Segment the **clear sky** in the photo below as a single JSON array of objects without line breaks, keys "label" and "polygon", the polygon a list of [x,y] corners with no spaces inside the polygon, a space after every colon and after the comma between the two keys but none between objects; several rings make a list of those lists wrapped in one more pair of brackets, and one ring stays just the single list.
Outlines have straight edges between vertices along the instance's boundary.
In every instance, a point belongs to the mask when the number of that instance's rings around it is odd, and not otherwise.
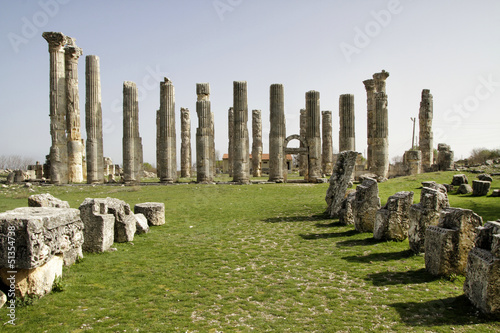
[{"label": "clear sky", "polygon": [[356,130],[356,149],[362,153],[366,151],[366,93],[362,82],[383,69],[390,73],[387,83],[389,118],[389,145],[391,158],[402,154],[411,147],[412,116],[417,118],[422,89],[430,89],[434,97],[434,144],[445,141],[455,152],[455,158],[467,157],[474,147],[500,148],[500,1],[496,0],[341,0],[166,0],[162,1],[100,0],[19,0],[0,2],[0,47],[1,71],[0,88],[1,142],[0,155],[18,154],[42,161],[50,149],[49,116],[49,55],[46,41],[41,37],[42,31],[59,31],[74,38],[83,51],[79,67],[80,105],[82,116],[82,134],[85,139],[85,54],[100,56],[104,129],[104,154],[120,165],[122,160],[122,83],[127,80],[136,82],[140,89],[140,131],[144,147],[144,161],[154,164],[156,138],[155,113],[159,106],[159,83],[165,75],[173,81],[176,91],[176,119],[178,146],[180,150],[180,107],[187,107],[191,110],[193,156],[195,156],[196,110],[196,83],[210,82],[212,110],[215,114],[216,149],[222,154],[227,152],[227,110],[232,104],[233,80],[248,81],[249,129],[251,134],[251,109],[262,109],[264,152],[268,153],[269,117],[269,86],[274,83],[284,83],[287,135],[299,133],[299,110],[305,106],[305,91],[316,90],[321,93],[321,110],[333,110],[334,147],[338,147],[338,100],[340,94],[355,94]]}]

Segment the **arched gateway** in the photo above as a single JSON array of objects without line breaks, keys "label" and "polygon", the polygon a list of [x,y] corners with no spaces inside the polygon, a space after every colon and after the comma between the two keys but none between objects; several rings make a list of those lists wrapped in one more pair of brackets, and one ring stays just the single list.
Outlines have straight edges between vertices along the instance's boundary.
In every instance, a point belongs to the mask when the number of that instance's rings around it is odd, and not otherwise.
[{"label": "arched gateway", "polygon": [[[283,147],[284,147],[284,157],[288,154],[294,155],[299,153],[300,157],[300,158],[304,158],[307,162],[309,154],[309,146],[308,146],[306,138],[301,136],[297,134],[294,134],[289,136],[285,139]],[[295,148],[291,147],[288,147],[289,142],[293,140],[299,140],[300,142],[300,147]]]}]

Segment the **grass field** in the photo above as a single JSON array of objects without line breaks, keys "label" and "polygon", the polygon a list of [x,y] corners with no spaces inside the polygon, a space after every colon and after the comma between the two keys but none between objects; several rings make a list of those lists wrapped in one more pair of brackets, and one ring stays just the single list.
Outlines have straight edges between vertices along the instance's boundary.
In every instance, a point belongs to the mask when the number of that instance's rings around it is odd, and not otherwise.
[{"label": "grass field", "polygon": [[[425,272],[423,255],[414,256],[408,250],[408,242],[376,242],[369,233],[357,233],[352,226],[340,226],[336,220],[326,219],[324,213],[327,184],[199,185],[198,184],[164,186],[51,186],[35,187],[35,193],[50,193],[77,208],[86,197],[116,197],[131,204],[149,201],[165,202],[167,224],[152,228],[149,234],[137,236],[132,243],[114,244],[118,251],[99,254],[87,254],[82,262],[64,269],[61,292],[54,292],[28,305],[17,308],[17,326],[0,325],[0,331],[11,332],[268,332],[358,332],[362,331],[399,332],[487,332],[500,331],[500,319],[480,314],[463,295],[463,277],[436,278]],[[380,184],[380,196],[383,203],[396,191],[411,190],[415,192],[415,202],[419,201],[420,181],[427,180],[450,183],[453,173],[443,172],[395,179]],[[451,206],[472,209],[486,220],[500,219],[500,198],[449,194]],[[0,189],[0,211],[27,205],[28,189]],[[1,323],[8,321],[6,309],[0,309]],[[500,178],[493,181],[493,188],[500,188]],[[476,177],[469,174],[469,182]]]}]

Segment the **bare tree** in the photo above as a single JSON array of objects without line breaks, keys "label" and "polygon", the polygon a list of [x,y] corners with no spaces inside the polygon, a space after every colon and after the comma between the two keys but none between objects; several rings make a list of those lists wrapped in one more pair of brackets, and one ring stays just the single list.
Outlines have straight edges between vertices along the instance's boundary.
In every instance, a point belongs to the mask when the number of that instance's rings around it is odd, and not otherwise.
[{"label": "bare tree", "polygon": [[18,155],[0,155],[0,169],[17,169],[26,170],[28,165],[33,164],[34,164],[34,160],[30,157],[26,157]]}]

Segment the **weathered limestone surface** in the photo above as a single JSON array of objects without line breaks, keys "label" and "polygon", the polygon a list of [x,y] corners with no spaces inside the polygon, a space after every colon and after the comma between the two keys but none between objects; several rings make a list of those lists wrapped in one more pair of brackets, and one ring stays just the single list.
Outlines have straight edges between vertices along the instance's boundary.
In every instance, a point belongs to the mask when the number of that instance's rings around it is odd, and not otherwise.
[{"label": "weathered limestone surface", "polygon": [[359,232],[373,232],[377,211],[381,208],[380,199],[378,196],[378,185],[376,180],[371,178],[365,178],[361,184],[356,187],[356,197],[354,203],[354,223],[355,229]]},{"label": "weathered limestone surface", "polygon": [[474,196],[483,196],[487,195],[491,187],[491,182],[487,181],[479,180],[473,180],[472,189],[473,189],[472,194]]},{"label": "weathered limestone surface", "polygon": [[448,198],[444,186],[435,183],[435,188],[426,187],[422,188],[420,199],[420,203],[412,205],[410,209],[410,225],[408,235],[410,249],[415,253],[420,253],[425,251],[425,232],[428,226],[438,224],[441,210],[449,207]]},{"label": "weathered limestone surface", "polygon": [[196,136],[196,154],[197,176],[197,182],[208,183],[213,182],[214,176],[213,171],[212,152],[213,139],[212,132],[212,119],[211,104],[209,99],[210,93],[210,88],[208,83],[198,83],[196,86],[197,100],[196,105],[196,109],[198,117],[198,126]]},{"label": "weathered limestone surface", "polygon": [[68,202],[67,201],[63,201],[55,197],[48,193],[43,193],[45,194],[40,194],[32,195],[28,197],[28,207],[45,207],[66,208],[70,208],[70,206]]},{"label": "weathered limestone surface", "polygon": [[420,150],[409,150],[404,153],[403,158],[403,163],[409,175],[413,175],[420,174],[422,170],[422,165],[421,161],[422,159],[422,155]]},{"label": "weathered limestone surface", "polygon": [[125,81],[123,84],[123,181],[128,184],[139,183],[141,179],[143,158],[142,151],[142,140],[139,134],[139,117],[138,92],[136,84],[130,81]]},{"label": "weathered limestone surface", "polygon": [[339,154],[331,176],[329,180],[330,185],[327,191],[325,199],[327,203],[327,212],[331,218],[337,217],[342,206],[342,201],[345,200],[345,193],[349,185],[358,154],[354,151],[344,151]]},{"label": "weathered limestone surface", "polygon": [[437,226],[428,226],[426,230],[425,241],[425,266],[427,271],[434,275],[448,275],[455,274],[464,275],[466,266],[468,253],[474,245],[474,241],[476,228],[482,226],[482,218],[470,210],[458,208],[446,208],[441,211],[439,222]]},{"label": "weathered limestone surface", "polygon": [[66,124],[66,88],[65,65],[65,52],[64,47],[67,42],[67,37],[63,34],[59,32],[43,32],[42,37],[48,41],[50,57],[50,128],[51,137],[50,158],[50,166],[51,182],[54,184],[64,184],[68,183],[68,160],[67,147]]},{"label": "weathered limestone surface", "polygon": [[413,203],[414,192],[402,191],[390,196],[385,206],[377,211],[374,229],[374,233],[373,238],[381,240],[394,240],[401,241],[407,238],[410,221],[409,214],[410,207]]},{"label": "weathered limestone surface", "polygon": [[350,94],[344,94],[339,96],[339,152],[347,150],[355,151],[355,116],[354,99],[354,95]]},{"label": "weathered limestone surface", "polygon": [[373,139],[373,145],[372,154],[373,160],[371,172],[374,172],[379,177],[384,179],[388,178],[389,162],[388,126],[387,95],[383,92],[375,93],[375,131]]},{"label": "weathered limestone surface", "polygon": [[333,169],[333,152],[332,117],[332,111],[322,111],[322,166],[323,174],[327,176],[331,176]]},{"label": "weathered limestone surface", "polygon": [[73,39],[68,38],[68,43],[65,47],[65,66],[66,88],[66,122],[68,161],[68,179],[71,183],[84,181],[83,162],[84,148],[82,144],[80,118],[79,96],[78,83],[78,60],[82,53],[82,49],[76,46]]},{"label": "weathered limestone surface", "polygon": [[[308,171],[308,158],[307,153],[302,153],[300,154],[299,155],[299,175],[305,177],[305,179],[307,179]],[[300,112],[300,137],[304,138],[305,139],[306,138],[307,130],[307,113],[305,109],[301,109]],[[305,147],[303,142],[301,140],[300,144],[300,148],[308,148],[306,147]]]},{"label": "weathered limestone surface", "polygon": [[143,214],[146,218],[150,226],[157,226],[165,224],[165,207],[164,203],[150,202],[142,203],[134,205],[134,210],[135,214]]},{"label": "weathered limestone surface", "polygon": [[272,84],[270,87],[270,121],[269,144],[269,181],[276,182],[284,182],[286,177],[284,145],[284,141],[286,137],[286,125],[284,107],[284,88],[282,84]]},{"label": "weathered limestone surface", "polygon": [[234,133],[233,140],[234,144],[233,149],[233,181],[236,182],[245,184],[249,183],[249,136],[247,123],[248,123],[247,85],[247,81],[233,81],[233,97],[234,119]]},{"label": "weathered limestone surface", "polygon": [[344,200],[342,200],[341,205],[341,207],[339,211],[339,223],[343,225],[354,225],[354,203],[356,199],[356,190],[348,190],[346,193]]},{"label": "weathered limestone surface", "polygon": [[493,181],[493,178],[488,174],[481,174],[477,176],[478,179],[482,181],[486,181],[491,182]]},{"label": "weathered limestone surface", "polygon": [[214,112],[211,112],[211,119],[210,117],[211,123],[211,129],[210,150],[210,154],[211,152],[210,161],[210,166],[212,170],[212,174],[215,176],[217,172],[216,163],[215,142],[215,117]]},{"label": "weathered limestone surface", "polygon": [[308,173],[308,181],[314,183],[318,181],[318,179],[322,177],[322,156],[321,145],[320,116],[320,93],[317,91],[308,91],[306,94],[307,129],[306,136],[307,142],[309,146]]},{"label": "weathered limestone surface", "polygon": [[0,267],[9,267],[8,258],[8,233],[10,227],[15,233],[15,262],[16,268],[25,269],[32,269],[43,265],[57,255],[61,254],[65,265],[70,265],[82,257],[83,231],[84,226],[80,218],[80,213],[77,209],[48,207],[22,207],[0,214]]},{"label": "weathered limestone surface", "polygon": [[159,143],[160,147],[159,154],[160,176],[160,182],[165,183],[174,183],[177,179],[176,145],[175,112],[175,89],[173,84],[168,78],[164,78],[164,81],[160,83],[159,136]]},{"label": "weathered limestone surface", "polygon": [[463,289],[465,294],[471,302],[483,312],[500,314],[500,221],[495,222],[486,222],[484,226],[478,228],[475,243],[475,247],[469,252],[466,271],[466,278]]},{"label": "weathered limestone surface", "polygon": [[468,184],[468,179],[466,175],[464,174],[455,174],[457,175],[453,175],[453,179],[452,180],[451,185],[455,186],[459,186],[463,184]]},{"label": "weathered limestone surface", "polygon": [[263,149],[262,138],[262,127],[261,110],[252,110],[252,139],[253,137],[252,144],[252,175],[255,177],[260,177],[262,170],[262,153]]},{"label": "weathered limestone surface", "polygon": [[191,124],[190,113],[189,109],[185,108],[181,108],[181,177],[186,178],[191,176],[192,155],[191,142]]},{"label": "weathered limestone surface", "polygon": [[96,183],[104,183],[103,164],[103,142],[102,119],[101,92],[99,58],[93,54],[86,56],[86,93],[85,116],[87,139],[86,138],[87,183],[91,184]]},{"label": "weathered limestone surface", "polygon": [[0,289],[0,308],[2,308],[7,302],[7,298],[6,294],[2,291]]},{"label": "weathered limestone surface", "polygon": [[231,178],[232,176],[233,164],[233,160],[234,138],[234,110],[231,106],[228,110],[228,173]]},{"label": "weathered limestone surface", "polygon": [[137,213],[139,214],[135,214],[136,220],[137,221],[136,226],[136,234],[140,234],[149,233],[150,230],[147,219],[142,213]]},{"label": "weathered limestone surface", "polygon": [[373,146],[373,140],[375,132],[375,118],[374,114],[375,108],[375,92],[376,94],[375,86],[375,82],[372,78],[367,80],[363,81],[364,86],[367,93],[367,162],[368,170],[371,170],[373,161],[373,152],[372,154]]},{"label": "weathered limestone surface", "polygon": [[450,146],[443,143],[439,143],[438,146],[438,154],[437,161],[438,169],[442,171],[446,171],[453,170],[454,166],[454,152],[452,151],[451,150]]},{"label": "weathered limestone surface", "polygon": [[125,202],[121,200],[113,198],[105,198],[108,213],[113,215],[115,219],[114,228],[114,242],[128,242],[133,241],[134,236],[136,231],[137,220],[129,205]]},{"label": "weathered limestone surface", "polygon": [[421,100],[419,112],[419,149],[422,153],[422,167],[423,171],[429,171],[433,163],[433,155],[434,151],[433,144],[433,134],[432,130],[433,112],[433,97],[429,89],[422,89]]},{"label": "weathered limestone surface", "polygon": [[21,299],[28,296],[32,297],[35,296],[41,297],[51,292],[53,287],[54,280],[62,275],[64,260],[62,255],[58,254],[53,256],[46,262],[40,266],[30,269],[16,269],[17,273],[13,274],[8,272],[12,271],[8,268],[0,268],[0,278],[5,285],[10,285],[10,281],[6,280],[13,275],[15,276],[15,293],[16,297]]},{"label": "weathered limestone surface", "polygon": [[105,252],[110,248],[114,241],[114,229],[115,217],[111,214],[108,211],[106,199],[96,199],[86,198],[79,208],[82,220],[85,226],[84,233],[84,237],[85,241],[83,245],[83,250],[87,252]]}]

